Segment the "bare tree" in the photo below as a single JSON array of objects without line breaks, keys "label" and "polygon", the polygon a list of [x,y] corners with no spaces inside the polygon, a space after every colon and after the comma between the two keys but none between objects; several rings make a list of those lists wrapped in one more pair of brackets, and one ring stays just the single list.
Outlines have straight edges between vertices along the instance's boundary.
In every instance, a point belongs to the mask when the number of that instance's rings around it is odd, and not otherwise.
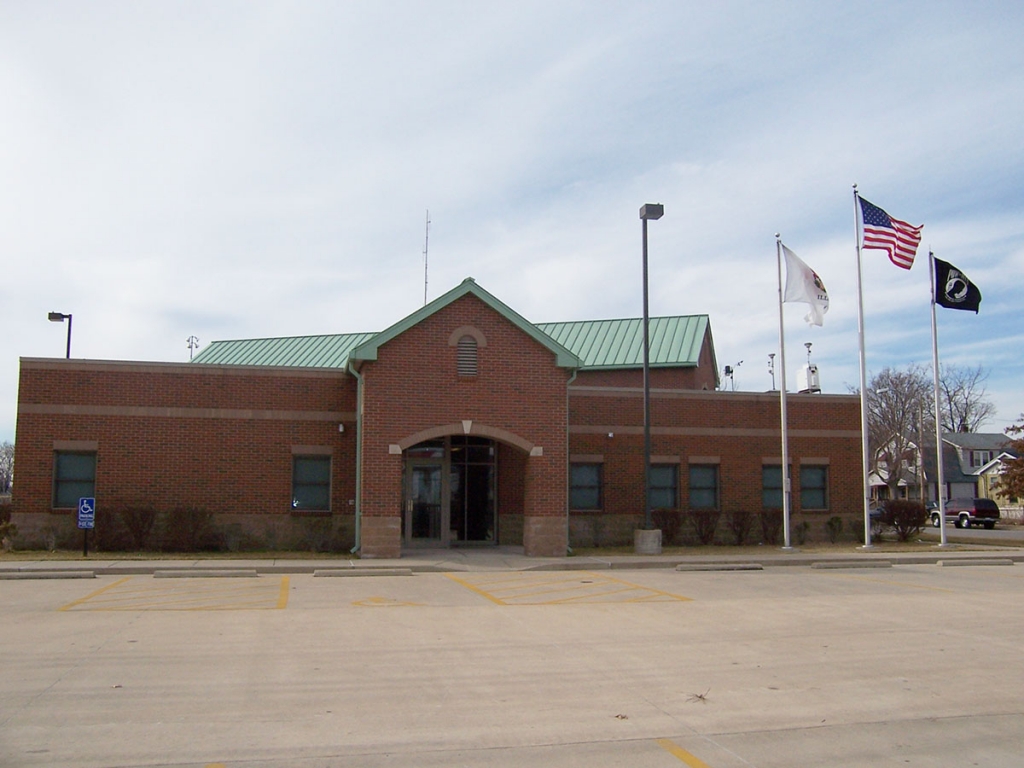
[{"label": "bare tree", "polygon": [[953,365],[941,366],[940,384],[940,414],[943,432],[956,433],[970,433],[977,432],[980,426],[995,415],[995,405],[986,398],[985,383],[989,374],[980,365],[975,368],[966,368]]},{"label": "bare tree", "polygon": [[917,481],[916,472],[920,455],[918,450],[928,433],[934,429],[931,380],[928,369],[914,365],[905,370],[885,368],[870,380],[866,397],[868,413],[869,449],[875,470],[888,486],[890,498],[898,498],[898,488],[901,482]]},{"label": "bare tree", "polygon": [[13,480],[14,458],[14,445],[8,441],[4,441],[0,446],[0,493],[10,493]]}]

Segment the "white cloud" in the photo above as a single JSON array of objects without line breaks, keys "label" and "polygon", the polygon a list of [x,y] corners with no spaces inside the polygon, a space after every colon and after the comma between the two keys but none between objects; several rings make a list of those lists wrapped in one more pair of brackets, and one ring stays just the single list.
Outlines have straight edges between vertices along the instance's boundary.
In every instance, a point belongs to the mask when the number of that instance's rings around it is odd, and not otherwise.
[{"label": "white cloud", "polygon": [[[470,276],[532,321],[633,316],[640,314],[640,204],[662,201],[666,218],[651,224],[651,307],[654,314],[709,313],[722,365],[744,359],[737,385],[768,389],[767,357],[778,345],[774,232],[823,276],[833,301],[823,329],[808,330],[799,307],[786,308],[791,382],[809,340],[827,391],[840,391],[858,379],[852,184],[893,215],[925,224],[925,244],[969,273],[985,294],[980,316],[945,312],[939,319],[943,360],[989,367],[1000,429],[1022,411],[1018,290],[1024,276],[1024,163],[1017,149],[1024,110],[1019,9],[876,4],[846,10],[807,3],[523,3],[507,7],[454,3],[369,5],[233,3],[7,5],[0,9],[0,87],[6,108],[0,131],[0,251],[5,273],[0,289],[0,439],[13,438],[18,356],[62,355],[65,329],[45,321],[48,310],[74,313],[73,355],[100,358],[186,360],[186,340],[384,329],[423,303],[424,211],[431,209],[429,298]],[[868,368],[931,361],[925,254],[909,274],[895,268],[879,252],[865,252],[864,273]]]}]

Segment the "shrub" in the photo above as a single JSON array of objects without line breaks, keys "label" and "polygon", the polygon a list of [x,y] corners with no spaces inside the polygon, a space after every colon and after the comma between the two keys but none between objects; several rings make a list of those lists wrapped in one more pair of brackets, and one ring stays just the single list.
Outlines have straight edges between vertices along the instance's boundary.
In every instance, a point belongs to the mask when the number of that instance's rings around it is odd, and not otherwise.
[{"label": "shrub", "polygon": [[775,545],[779,544],[779,538],[783,525],[783,511],[780,509],[770,509],[761,511],[760,518],[763,542],[766,544]]},{"label": "shrub", "polygon": [[151,505],[133,504],[121,504],[116,507],[117,514],[127,534],[130,547],[136,551],[146,549],[156,522],[156,511]]},{"label": "shrub", "polygon": [[754,514],[745,508],[741,508],[732,511],[729,515],[727,524],[734,537],[737,546],[742,546],[746,541],[754,522]]},{"label": "shrub", "polygon": [[18,532],[17,525],[10,522],[11,518],[11,511],[0,506],[0,547],[6,550],[12,548],[12,543]]},{"label": "shrub", "polygon": [[196,506],[183,506],[175,508],[168,513],[164,522],[164,548],[171,551],[190,552],[198,551],[204,544],[208,544],[213,531],[212,521],[213,515],[208,509]]},{"label": "shrub", "polygon": [[802,521],[797,525],[793,526],[791,531],[793,543],[799,546],[805,544],[811,527],[810,523],[806,521]]},{"label": "shrub", "polygon": [[708,545],[714,542],[716,530],[721,514],[720,510],[707,509],[702,510],[691,510],[689,516],[699,542],[704,545]]},{"label": "shrub", "polygon": [[837,516],[832,516],[826,521],[825,526],[829,541],[834,544],[838,542],[841,536],[843,527],[843,521],[841,517]]},{"label": "shrub", "polygon": [[652,512],[652,518],[655,528],[662,530],[662,539],[665,544],[672,544],[676,543],[682,524],[682,519],[679,511],[670,509],[654,509]]},{"label": "shrub", "polygon": [[94,518],[94,528],[89,531],[90,548],[100,551],[111,552],[129,550],[131,540],[130,535],[122,520],[117,507],[109,505],[97,505]]},{"label": "shrub", "polygon": [[896,533],[898,541],[905,542],[913,535],[919,533],[928,520],[928,515],[925,506],[919,502],[903,499],[887,500],[883,506],[882,522],[886,525],[891,526]]},{"label": "shrub", "polygon": [[[849,528],[851,532],[859,543],[864,544],[864,527],[863,518],[855,518],[847,521]],[[879,525],[872,524],[871,536],[872,542],[876,542],[881,541],[881,529]]]}]

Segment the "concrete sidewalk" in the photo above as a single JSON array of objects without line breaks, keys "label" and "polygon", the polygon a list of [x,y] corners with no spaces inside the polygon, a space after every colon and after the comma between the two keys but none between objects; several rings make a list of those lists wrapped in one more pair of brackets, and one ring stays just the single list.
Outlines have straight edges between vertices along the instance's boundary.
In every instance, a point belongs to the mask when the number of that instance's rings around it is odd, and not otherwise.
[{"label": "concrete sidewalk", "polygon": [[951,562],[991,564],[995,561],[1024,562],[1024,549],[1012,547],[956,548],[941,549],[937,546],[926,552],[886,552],[883,548],[843,553],[801,552],[798,548],[787,552],[777,548],[751,547],[749,553],[714,555],[691,555],[687,554],[579,556],[560,558],[525,557],[522,547],[459,548],[412,550],[399,559],[307,559],[285,558],[223,559],[215,557],[168,559],[106,559],[101,556],[59,561],[45,560],[0,561],[0,579],[29,578],[85,578],[104,575],[173,574],[203,576],[238,576],[266,574],[385,575],[438,572],[535,571],[673,569],[680,567],[714,570],[734,569],[739,566],[780,567],[788,566],[819,567],[863,567]]}]

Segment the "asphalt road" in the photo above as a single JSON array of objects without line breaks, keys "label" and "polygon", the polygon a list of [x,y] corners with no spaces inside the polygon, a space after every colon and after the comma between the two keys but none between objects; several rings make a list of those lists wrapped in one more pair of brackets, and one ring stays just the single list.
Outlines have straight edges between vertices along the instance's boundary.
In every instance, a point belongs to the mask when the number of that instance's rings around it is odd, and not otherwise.
[{"label": "asphalt road", "polygon": [[222,766],[237,768],[356,766],[564,766],[654,768],[839,766],[1020,766],[1024,747],[1024,688],[1020,675],[1024,616],[1024,566],[973,564],[824,569],[796,566],[732,572],[616,571],[420,573],[406,576],[323,578],[306,574],[229,578],[155,578],[151,575],[103,576],[95,579],[0,581],[0,765],[7,767]]},{"label": "asphalt road", "polygon": [[[974,527],[966,529],[958,529],[951,523],[947,523],[946,528],[947,542],[974,544],[987,542],[995,544],[1005,544],[1011,546],[1021,546],[1024,542],[1024,526],[997,523],[995,528],[988,530],[983,527]],[[923,530],[926,538],[938,540],[940,536],[939,528],[929,526]]]}]

